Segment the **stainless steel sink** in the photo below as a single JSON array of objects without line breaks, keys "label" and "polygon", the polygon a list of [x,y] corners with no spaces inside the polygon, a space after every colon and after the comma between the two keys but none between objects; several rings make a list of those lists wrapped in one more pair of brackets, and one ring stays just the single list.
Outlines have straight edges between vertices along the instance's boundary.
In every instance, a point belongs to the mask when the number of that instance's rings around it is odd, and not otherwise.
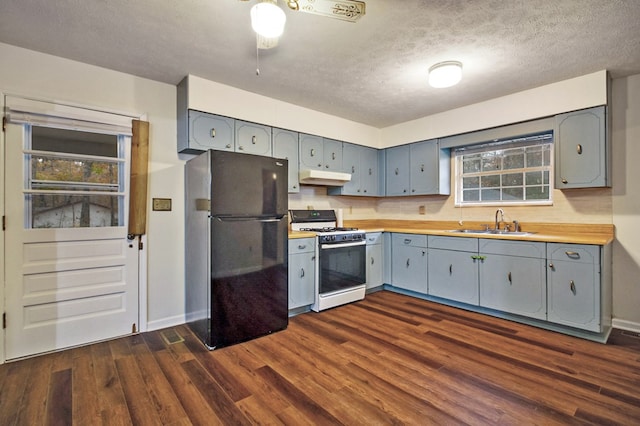
[{"label": "stainless steel sink", "polygon": [[458,233],[473,234],[488,235],[486,234],[495,235],[501,235],[510,236],[508,235],[517,236],[524,236],[534,234],[533,232],[514,231],[498,230],[484,230],[462,229],[457,229],[455,230],[451,230],[448,232]]}]

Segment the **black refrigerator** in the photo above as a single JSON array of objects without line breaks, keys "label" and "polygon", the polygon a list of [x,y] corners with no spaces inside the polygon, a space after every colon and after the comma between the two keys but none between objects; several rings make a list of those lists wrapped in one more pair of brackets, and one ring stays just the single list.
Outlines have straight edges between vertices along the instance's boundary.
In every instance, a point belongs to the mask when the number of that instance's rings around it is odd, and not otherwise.
[{"label": "black refrigerator", "polygon": [[288,324],[288,293],[287,270],[288,266],[287,175],[287,160],[232,152],[210,150],[186,162],[186,204],[185,208],[186,226],[185,232],[186,322],[210,350],[242,342],[286,328]]}]

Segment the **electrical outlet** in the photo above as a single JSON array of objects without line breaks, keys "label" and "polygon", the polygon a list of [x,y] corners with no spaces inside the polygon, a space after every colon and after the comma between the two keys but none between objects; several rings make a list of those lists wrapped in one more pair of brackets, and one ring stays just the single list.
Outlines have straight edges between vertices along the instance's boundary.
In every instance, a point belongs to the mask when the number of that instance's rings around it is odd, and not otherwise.
[{"label": "electrical outlet", "polygon": [[169,198],[153,198],[152,201],[152,207],[154,211],[171,211],[172,209],[172,205],[171,201],[173,201]]},{"label": "electrical outlet", "polygon": [[419,214],[421,215],[425,215],[426,213],[426,207],[424,205],[420,205],[419,208]]}]

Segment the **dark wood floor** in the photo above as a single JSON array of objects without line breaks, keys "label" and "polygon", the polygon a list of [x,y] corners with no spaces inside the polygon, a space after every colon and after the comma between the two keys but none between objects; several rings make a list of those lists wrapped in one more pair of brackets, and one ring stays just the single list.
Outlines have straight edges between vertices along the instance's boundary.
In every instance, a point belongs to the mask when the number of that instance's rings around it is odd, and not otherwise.
[{"label": "dark wood floor", "polygon": [[631,333],[615,332],[607,346],[459,310],[385,291],[369,295],[364,301],[317,313],[309,313],[292,318],[288,329],[247,343],[208,352],[184,326],[143,334],[0,365],[0,425],[187,424],[341,424],[352,425],[407,424],[413,425],[502,424],[516,425],[533,424],[640,424],[640,340]]}]

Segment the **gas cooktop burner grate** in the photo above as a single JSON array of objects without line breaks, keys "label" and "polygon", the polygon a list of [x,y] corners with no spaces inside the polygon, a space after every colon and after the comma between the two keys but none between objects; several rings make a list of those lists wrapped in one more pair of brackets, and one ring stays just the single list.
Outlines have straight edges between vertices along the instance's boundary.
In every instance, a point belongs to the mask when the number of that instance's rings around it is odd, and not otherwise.
[{"label": "gas cooktop burner grate", "polygon": [[325,227],[321,228],[300,228],[300,231],[319,232],[332,232],[351,231],[355,231],[359,230],[356,228],[334,227]]}]

